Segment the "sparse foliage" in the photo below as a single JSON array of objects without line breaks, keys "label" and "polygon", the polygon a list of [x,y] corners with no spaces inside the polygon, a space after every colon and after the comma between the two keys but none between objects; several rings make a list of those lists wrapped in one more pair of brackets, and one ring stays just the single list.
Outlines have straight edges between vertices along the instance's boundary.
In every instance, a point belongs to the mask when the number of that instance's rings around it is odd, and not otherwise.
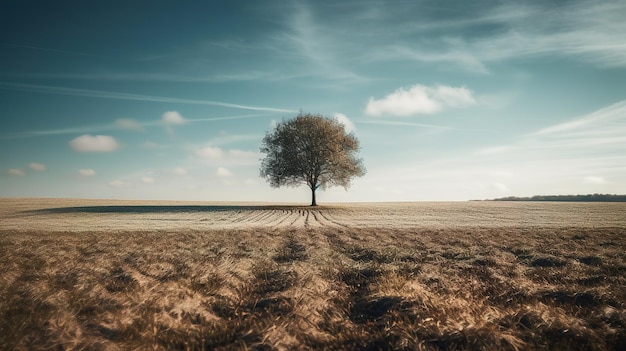
[{"label": "sparse foliage", "polygon": [[356,137],[351,133],[346,133],[344,125],[333,119],[326,118],[320,115],[301,114],[297,117],[278,123],[273,131],[264,137],[260,151],[266,154],[261,166],[261,176],[267,180],[272,187],[307,185],[312,191],[312,206],[316,205],[315,191],[320,187],[324,189],[331,186],[341,186],[347,189],[353,177],[362,176],[366,173],[362,161],[356,155],[359,149],[359,143]]}]

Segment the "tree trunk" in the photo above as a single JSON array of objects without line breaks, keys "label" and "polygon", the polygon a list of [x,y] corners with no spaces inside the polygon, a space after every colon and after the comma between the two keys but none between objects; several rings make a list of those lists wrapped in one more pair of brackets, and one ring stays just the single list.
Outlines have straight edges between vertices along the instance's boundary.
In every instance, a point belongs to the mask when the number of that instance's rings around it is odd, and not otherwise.
[{"label": "tree trunk", "polygon": [[316,189],[315,187],[311,187],[312,193],[312,199],[311,206],[317,206],[316,200],[316,196],[315,193]]}]

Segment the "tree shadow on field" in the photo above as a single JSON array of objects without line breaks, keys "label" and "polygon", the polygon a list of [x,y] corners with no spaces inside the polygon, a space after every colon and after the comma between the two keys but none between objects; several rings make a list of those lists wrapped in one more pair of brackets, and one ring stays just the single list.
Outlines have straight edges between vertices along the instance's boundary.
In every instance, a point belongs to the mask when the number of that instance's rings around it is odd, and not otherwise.
[{"label": "tree shadow on field", "polygon": [[[309,210],[313,209],[309,206],[297,205],[110,205],[106,206],[85,206],[63,207],[50,208],[22,211],[25,214],[51,214],[94,213],[131,214],[170,213],[188,213],[221,212],[262,211],[290,211]],[[315,207],[315,209],[322,209],[319,207]]]}]

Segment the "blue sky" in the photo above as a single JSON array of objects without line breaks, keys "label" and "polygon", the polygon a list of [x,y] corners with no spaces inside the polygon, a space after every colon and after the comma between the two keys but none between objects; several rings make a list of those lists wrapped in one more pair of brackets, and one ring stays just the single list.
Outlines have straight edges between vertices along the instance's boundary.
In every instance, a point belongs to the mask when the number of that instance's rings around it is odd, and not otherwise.
[{"label": "blue sky", "polygon": [[137,1],[4,1],[0,7],[0,196],[241,201],[310,201],[307,188],[272,189],[259,175],[259,143],[274,122],[295,116],[301,110],[337,118],[360,139],[367,175],[354,181],[349,190],[331,188],[318,194],[318,202],[462,200],[549,194],[626,193],[626,2],[616,1]]}]

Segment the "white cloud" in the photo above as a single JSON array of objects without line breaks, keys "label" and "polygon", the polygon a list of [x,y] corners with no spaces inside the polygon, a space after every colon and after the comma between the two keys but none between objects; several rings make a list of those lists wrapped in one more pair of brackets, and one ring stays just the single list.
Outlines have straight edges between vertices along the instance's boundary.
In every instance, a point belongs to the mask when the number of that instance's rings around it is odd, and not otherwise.
[{"label": "white cloud", "polygon": [[76,138],[69,142],[70,147],[79,152],[109,152],[117,150],[119,146],[118,142],[112,136],[102,135],[98,135],[94,136],[86,134]]},{"label": "white cloud", "polygon": [[205,146],[194,151],[195,160],[204,164],[208,164],[218,167],[245,166],[258,165],[261,154],[260,152],[235,149],[227,150],[212,146]]},{"label": "white cloud", "polygon": [[453,87],[441,85],[430,87],[417,84],[407,89],[401,87],[394,92],[378,100],[370,97],[365,109],[366,114],[372,116],[382,116],[386,115],[403,116],[409,116],[419,114],[430,114],[439,112],[448,107],[455,108],[466,107],[477,103],[471,91],[464,87]]},{"label": "white cloud", "polygon": [[473,96],[472,92],[468,89],[464,87],[457,88],[443,85],[440,85],[435,88],[430,88],[432,94],[434,99],[439,100],[443,105],[455,108],[460,108],[476,104],[476,101]]},{"label": "white cloud", "polygon": [[94,176],[96,175],[96,171],[92,169],[81,169],[78,171],[79,175],[84,176]]},{"label": "white cloud", "polygon": [[188,173],[186,169],[182,167],[177,167],[172,170],[172,173],[176,175],[183,176],[187,175]]},{"label": "white cloud", "polygon": [[586,184],[604,184],[608,182],[602,177],[596,176],[595,176],[588,176],[583,178],[583,183]]},{"label": "white cloud", "polygon": [[132,184],[131,183],[119,180],[113,180],[108,183],[109,186],[113,188],[120,188],[118,189],[124,188],[128,188],[132,186]]},{"label": "white cloud", "polygon": [[343,124],[347,133],[355,132],[356,128],[352,121],[344,114],[340,113],[336,113],[335,112],[334,117],[339,123]]},{"label": "white cloud", "polygon": [[223,156],[223,151],[221,148],[217,147],[210,146],[206,146],[204,147],[196,150],[195,153],[198,156],[204,159],[210,159],[214,160],[217,159],[221,159]]},{"label": "white cloud", "polygon": [[168,111],[163,114],[162,119],[163,123],[167,125],[178,125],[183,124],[187,121],[181,116],[179,112],[175,111]]},{"label": "white cloud", "polygon": [[155,181],[156,180],[152,177],[142,177],[141,180],[144,184],[153,184]]},{"label": "white cloud", "polygon": [[217,170],[216,174],[220,177],[227,178],[225,177],[229,177],[233,174],[229,170],[223,167],[219,167]]},{"label": "white cloud", "polygon": [[125,130],[138,131],[143,131],[144,129],[142,125],[133,119],[129,118],[120,118],[115,121],[115,124],[117,128]]},{"label": "white cloud", "polygon": [[10,175],[15,176],[24,176],[25,174],[25,172],[23,170],[19,169],[10,169],[6,172]]},{"label": "white cloud", "polygon": [[207,145],[203,147],[197,148],[193,151],[196,160],[200,161],[206,164],[211,164],[215,166],[224,166],[222,167],[249,165],[256,165],[261,157],[260,152],[250,151],[235,149],[226,150],[216,146]]},{"label": "white cloud", "polygon": [[29,166],[32,170],[39,171],[44,171],[46,170],[46,166],[44,164],[38,163],[32,162],[34,163],[30,163]]}]

